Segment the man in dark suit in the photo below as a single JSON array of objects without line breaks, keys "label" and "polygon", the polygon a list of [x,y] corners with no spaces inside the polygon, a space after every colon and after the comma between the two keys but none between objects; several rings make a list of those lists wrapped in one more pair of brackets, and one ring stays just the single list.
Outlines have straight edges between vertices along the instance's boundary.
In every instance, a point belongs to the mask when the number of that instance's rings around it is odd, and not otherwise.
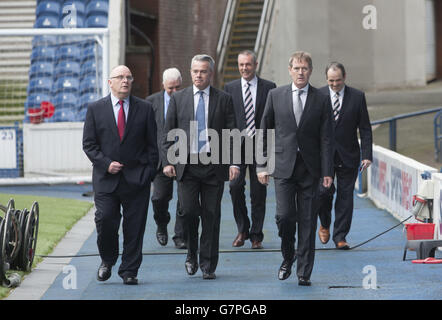
[{"label": "man in dark suit", "polygon": [[[260,78],[256,76],[256,71],[258,64],[255,53],[249,50],[246,50],[239,53],[238,58],[238,68],[242,78],[230,82],[226,84],[224,90],[232,96],[237,128],[241,131],[245,130],[244,140],[241,147],[241,158],[240,174],[238,178],[230,182],[230,191],[233,207],[233,211],[238,230],[238,233],[233,242],[233,247],[240,247],[244,245],[245,240],[250,238],[252,245],[252,249],[261,249],[264,235],[262,231],[264,222],[266,205],[266,186],[260,183],[257,178],[256,171],[256,160],[254,159],[250,162],[246,162],[245,143],[249,143],[254,146],[256,129],[260,129],[260,123],[264,109],[268,91],[276,87],[275,83]],[[251,225],[248,216],[245,195],[246,173],[249,168],[251,208]]]},{"label": "man in dark suit", "polygon": [[[346,72],[344,66],[337,62],[331,62],[326,69],[326,78],[329,85],[319,89],[331,100],[333,115],[334,141],[333,140],[334,152],[333,156],[334,164],[334,176],[336,176],[336,184],[335,219],[333,231],[333,240],[338,249],[350,249],[346,237],[350,230],[353,211],[353,197],[354,187],[358,174],[358,166],[363,170],[369,167],[372,161],[372,131],[366,104],[365,94],[361,91],[345,85]],[[318,232],[320,240],[324,244],[328,242],[330,237],[331,212],[333,204],[333,195],[335,191],[335,185],[324,191],[320,185],[320,191],[319,214],[321,225]],[[361,147],[359,145],[357,132],[359,128]]]},{"label": "man in dark suit", "polygon": [[[289,72],[293,80],[292,84],[274,89],[269,92],[261,124],[261,130],[259,138],[259,150],[267,150],[267,143],[269,142],[268,129],[274,129],[275,138],[274,153],[274,173],[275,189],[277,206],[276,221],[281,239],[281,246],[283,261],[278,274],[279,280],[285,280],[290,276],[293,263],[297,257],[297,268],[298,284],[304,286],[311,285],[310,278],[313,268],[315,249],[315,238],[317,217],[313,205],[320,177],[323,177],[323,186],[329,188],[332,183],[331,146],[332,139],[331,116],[329,99],[309,84],[309,79],[312,72],[312,61],[309,53],[298,51],[293,54],[289,61]],[[259,182],[268,185],[270,169],[259,165],[257,169]],[[298,228],[298,246],[295,253],[295,235]],[[271,156],[264,152],[265,157]]]},{"label": "man in dark suit", "polygon": [[[176,176],[178,183],[178,194],[181,210],[184,216],[187,235],[188,252],[185,264],[186,270],[189,275],[195,274],[198,269],[198,227],[200,216],[202,224],[199,253],[199,265],[203,273],[203,279],[216,279],[215,271],[218,261],[221,202],[225,181],[235,179],[239,174],[239,168],[230,165],[230,158],[227,164],[221,163],[220,153],[224,152],[221,136],[223,129],[235,129],[235,121],[231,96],[210,86],[211,77],[214,70],[214,60],[209,56],[204,54],[193,57],[191,64],[191,74],[193,85],[174,94],[171,99],[167,113],[165,131],[167,133],[174,129],[180,129],[185,135],[177,139],[166,134],[163,139],[164,148],[167,152],[167,164],[163,170],[164,174],[170,177]],[[176,153],[171,152],[173,144],[184,145],[184,151],[181,147]],[[184,156],[184,160],[173,165],[177,157]],[[212,135],[217,135],[218,139]]]},{"label": "man in dark suit", "polygon": [[[154,219],[157,225],[156,237],[161,246],[167,245],[168,239],[167,225],[170,220],[170,213],[168,212],[169,202],[172,198],[173,194],[173,183],[174,179],[166,176],[162,170],[166,163],[166,152],[162,150],[161,146],[164,130],[165,120],[170,99],[173,93],[180,89],[182,82],[181,74],[177,68],[168,68],[163,73],[163,90],[148,97],[146,100],[152,103],[153,108],[155,112],[155,116],[157,127],[157,137],[160,159],[158,166],[158,172],[153,183],[153,193],[151,198],[154,212]],[[173,238],[176,248],[181,249],[186,249],[183,220],[179,210],[179,203],[177,200],[175,228],[174,227],[175,234]]]},{"label": "man in dark suit", "polygon": [[149,201],[150,185],[156,174],[158,159],[155,116],[151,103],[130,95],[133,79],[130,70],[125,66],[117,66],[111,72],[108,82],[111,90],[111,94],[89,105],[84,125],[83,138],[83,149],[93,165],[93,174],[92,178],[96,210],[95,215],[95,220],[97,232],[97,244],[102,262],[98,270],[97,277],[98,281],[106,281],[111,275],[111,270],[119,255],[119,238],[118,233],[121,218],[120,205],[123,209],[123,249],[121,263],[118,273],[125,284],[133,285],[138,283],[137,276],[138,270],[142,260],[142,247]]}]

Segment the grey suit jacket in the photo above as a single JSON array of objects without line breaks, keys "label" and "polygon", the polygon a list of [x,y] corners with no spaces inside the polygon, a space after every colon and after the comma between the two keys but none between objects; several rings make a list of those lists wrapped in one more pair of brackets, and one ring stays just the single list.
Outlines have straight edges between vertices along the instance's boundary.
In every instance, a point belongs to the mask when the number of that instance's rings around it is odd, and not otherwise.
[{"label": "grey suit jacket", "polygon": [[[310,85],[307,98],[299,125],[297,126],[293,109],[292,89],[291,84],[274,89],[269,92],[261,124],[264,134],[259,136],[259,150],[266,150],[267,146],[267,129],[275,129],[275,145],[273,149],[275,153],[275,169],[273,175],[276,178],[289,178],[293,173],[295,167],[297,154],[299,148],[304,161],[310,174],[316,178],[327,176],[332,176],[332,134],[331,111],[330,100],[318,90]],[[257,171],[264,171],[266,166],[258,165]],[[265,153],[264,156],[270,156]]]},{"label": "grey suit jacket", "polygon": [[152,94],[145,99],[149,102],[152,103],[152,107],[155,113],[155,117],[157,128],[157,140],[159,155],[158,169],[161,169],[166,163],[166,155],[162,147],[162,139],[164,132],[165,121],[164,112],[164,90],[160,90],[162,91]]}]

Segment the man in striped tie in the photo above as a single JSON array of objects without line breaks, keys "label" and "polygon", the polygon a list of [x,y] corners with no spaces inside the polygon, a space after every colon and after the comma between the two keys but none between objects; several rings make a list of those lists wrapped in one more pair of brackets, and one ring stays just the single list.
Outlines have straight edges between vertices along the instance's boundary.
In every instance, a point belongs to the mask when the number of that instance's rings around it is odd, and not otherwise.
[{"label": "man in striped tie", "polygon": [[[257,77],[256,72],[258,64],[255,53],[246,49],[238,54],[238,67],[241,78],[233,81],[226,84],[224,90],[232,96],[237,128],[244,133],[244,139],[241,145],[242,164],[240,168],[240,174],[238,178],[230,182],[230,191],[233,207],[234,216],[238,229],[238,233],[233,242],[233,247],[239,247],[243,246],[246,239],[250,239],[253,249],[261,249],[264,236],[262,232],[265,214],[266,204],[266,186],[259,183],[256,173],[256,163],[254,155],[252,163],[246,163],[245,150],[245,139],[250,139],[249,143],[254,146],[256,130],[259,128],[268,92],[272,89],[276,87],[275,83]],[[248,215],[245,196],[246,174],[247,168],[249,169],[251,209],[251,224]]]},{"label": "man in striped tie", "polygon": [[[332,104],[334,136],[334,174],[336,178],[336,185],[327,190],[319,186],[319,193],[320,199],[318,211],[321,224],[318,233],[320,240],[324,244],[328,242],[330,237],[331,213],[333,202],[333,195],[336,189],[337,193],[335,204],[335,220],[333,230],[333,240],[338,249],[350,249],[346,237],[350,230],[353,210],[353,197],[354,187],[358,174],[358,166],[361,171],[369,167],[372,161],[372,132],[364,93],[345,84],[346,73],[343,64],[336,62],[331,62],[326,69],[326,77],[328,85],[319,90],[329,96]],[[359,130],[361,145],[359,145],[357,131]]]}]

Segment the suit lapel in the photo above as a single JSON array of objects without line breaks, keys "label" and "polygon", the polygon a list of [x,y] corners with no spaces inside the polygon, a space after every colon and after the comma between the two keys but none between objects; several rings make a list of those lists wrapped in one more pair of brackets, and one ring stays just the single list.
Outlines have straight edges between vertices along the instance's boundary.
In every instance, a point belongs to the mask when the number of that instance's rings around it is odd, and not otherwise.
[{"label": "suit lapel", "polygon": [[313,103],[314,95],[313,90],[311,85],[309,85],[309,88],[307,93],[307,97],[302,114],[300,122],[298,127],[301,127],[304,122],[305,122],[305,119],[308,115],[309,110],[312,103]]},{"label": "suit lapel", "polygon": [[162,127],[163,130],[165,123],[165,105],[164,96],[165,92],[163,89],[159,98],[160,108],[161,115],[160,119]]},{"label": "suit lapel", "polygon": [[106,121],[111,124],[110,125],[112,129],[112,131],[119,140],[120,140],[117,124],[115,118],[115,116],[112,103],[111,96],[109,95],[104,103],[104,110],[105,110],[104,114],[106,118]]},{"label": "suit lapel", "polygon": [[344,95],[341,108],[339,114],[338,121],[334,121],[336,122],[336,126],[340,123],[344,113],[347,109],[349,104],[349,100],[351,99],[351,95],[350,95],[348,87],[346,86],[344,90]]},{"label": "suit lapel", "polygon": [[208,122],[207,126],[208,128],[212,127],[212,121],[217,105],[218,95],[216,91],[215,91],[213,87],[210,87],[209,103],[208,118]]},{"label": "suit lapel", "polygon": [[295,127],[297,127],[296,120],[293,107],[293,99],[292,86],[290,85],[288,85],[285,96],[284,106],[288,106],[289,110],[289,114],[291,115],[292,122],[294,123]]},{"label": "suit lapel", "polygon": [[130,131],[133,126],[132,124],[136,116],[136,114],[138,109],[138,105],[136,101],[130,95],[129,100],[129,109],[127,118],[126,125],[122,141],[123,142],[127,136],[129,131]]}]

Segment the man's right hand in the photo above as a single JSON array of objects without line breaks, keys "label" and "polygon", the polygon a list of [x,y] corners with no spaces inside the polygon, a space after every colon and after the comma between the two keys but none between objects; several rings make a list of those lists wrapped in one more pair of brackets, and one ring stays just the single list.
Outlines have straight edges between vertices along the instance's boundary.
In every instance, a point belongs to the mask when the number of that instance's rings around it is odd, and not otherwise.
[{"label": "man's right hand", "polygon": [[124,165],[116,161],[114,161],[109,165],[108,172],[111,174],[116,174],[120,172],[123,169]]},{"label": "man's right hand", "polygon": [[171,165],[168,165],[163,168],[163,172],[167,177],[171,178],[176,176],[176,174],[175,167]]},{"label": "man's right hand", "polygon": [[269,176],[267,172],[261,172],[257,174],[258,180],[260,183],[267,186],[269,181]]}]

